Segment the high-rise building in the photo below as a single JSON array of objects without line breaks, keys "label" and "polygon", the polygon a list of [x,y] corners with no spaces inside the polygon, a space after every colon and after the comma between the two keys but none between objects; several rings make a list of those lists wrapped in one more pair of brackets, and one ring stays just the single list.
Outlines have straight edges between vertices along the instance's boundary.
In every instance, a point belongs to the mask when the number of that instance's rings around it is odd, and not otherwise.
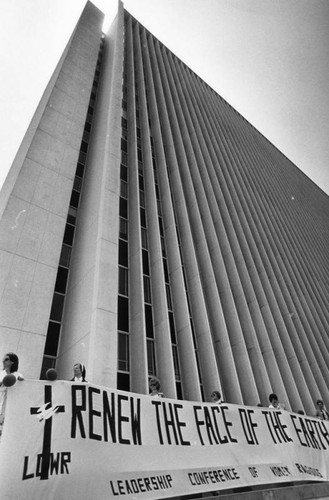
[{"label": "high-rise building", "polygon": [[87,368],[87,379],[96,383],[146,394],[150,374],[159,377],[166,397],[205,401],[216,388],[228,402],[254,405],[260,402],[267,404],[269,393],[276,392],[289,409],[313,412],[315,398],[321,396],[329,407],[329,279],[329,198],[233,108],[124,9],[122,3],[107,35],[102,34],[103,14],[89,1],[39,104],[1,193],[0,207],[1,303],[1,350],[18,352],[21,370],[27,378],[42,378],[49,367],[55,367],[60,378],[70,379],[74,362],[83,362]]}]

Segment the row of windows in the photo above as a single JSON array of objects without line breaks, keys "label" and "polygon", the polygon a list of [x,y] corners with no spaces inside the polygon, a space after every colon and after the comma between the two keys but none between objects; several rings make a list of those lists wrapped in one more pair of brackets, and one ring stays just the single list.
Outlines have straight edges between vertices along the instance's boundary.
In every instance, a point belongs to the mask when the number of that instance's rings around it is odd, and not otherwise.
[{"label": "row of windows", "polygon": [[123,92],[121,126],[122,133],[121,144],[120,186],[119,215],[119,239],[118,262],[118,308],[117,312],[118,360],[117,385],[118,389],[130,391],[130,363],[129,326],[129,283],[128,260],[128,171],[127,167],[128,163],[127,122],[126,116],[127,104],[127,88],[125,83],[122,88]]},{"label": "row of windows", "polygon": [[[167,265],[164,263],[164,271],[166,284],[167,298],[169,313],[170,328],[171,332],[173,347],[173,352],[175,371],[178,366],[177,346],[173,345],[176,344],[174,323],[172,311],[171,295],[170,291],[169,280]],[[199,369],[199,364],[197,346],[191,313],[188,294],[188,290],[185,278],[184,268],[183,270],[183,274],[185,282],[185,287],[190,313],[191,327],[195,350],[197,364]],[[166,260],[165,245],[163,234],[162,220],[160,223],[161,242],[162,254]],[[177,385],[177,393],[178,397],[181,397],[181,386],[179,382]],[[193,76],[205,85],[201,79],[190,70],[189,71]],[[144,73],[146,76],[146,68],[145,59],[142,58]],[[152,156],[156,156],[154,154],[153,140],[151,136],[151,142]],[[146,33],[147,39],[154,38],[146,29]],[[156,179],[156,169],[155,160],[153,157],[154,174]],[[161,205],[158,201],[158,215],[161,215]],[[155,186],[156,192],[158,189],[157,180],[156,181]],[[166,50],[169,55],[168,49],[162,46],[162,50]],[[157,192],[157,201],[160,199],[159,193]],[[184,64],[176,57],[180,64]],[[144,28],[139,26],[140,30],[144,30]],[[199,370],[199,376],[201,381],[201,374]],[[202,384],[201,386],[201,392],[202,390]],[[146,87],[145,92],[146,94]]]},{"label": "row of windows", "polygon": [[[123,379],[118,376],[118,388],[125,389],[129,376],[129,305],[128,240],[127,232],[128,216],[128,174],[127,170],[128,164],[127,121],[126,117],[127,107],[127,88],[124,84],[123,92],[121,155],[120,180],[120,215],[119,248],[118,324],[118,364],[119,376],[123,371],[128,377]],[[142,252],[142,260],[144,295],[145,329],[146,327],[148,370],[149,374],[156,374],[152,304],[149,258],[148,252],[147,219],[145,201],[143,169],[143,155],[141,147],[141,130],[139,126],[140,114],[138,108],[138,99],[136,99],[136,118],[137,154],[139,178],[139,191]],[[168,266],[166,254],[160,197],[157,175],[153,140],[150,136],[154,173],[160,235],[163,260],[163,266],[165,282],[173,357],[178,397],[182,397],[178,352],[170,287]],[[125,388],[119,384],[124,382]]]},{"label": "row of windows", "polygon": [[142,246],[142,261],[143,279],[144,301],[145,325],[145,331],[147,347],[148,375],[155,375],[156,371],[153,318],[151,287],[148,244],[148,231],[146,209],[144,174],[143,155],[141,145],[141,141],[142,137],[140,125],[140,118],[138,92],[138,88],[136,83],[136,93],[135,97],[136,103],[136,126],[137,148],[137,159],[139,178],[139,195],[140,217],[140,227]]},{"label": "row of windows", "polygon": [[[159,229],[161,241],[161,247],[163,259],[163,266],[167,301],[168,313],[172,346],[173,357],[176,381],[177,398],[182,398],[182,392],[180,379],[180,375],[178,354],[174,320],[174,316],[172,310],[172,304],[170,284],[169,279],[169,275],[165,244],[161,205],[160,198],[160,193],[158,184],[157,167],[155,156],[155,151],[153,138],[150,134],[150,140],[154,178],[154,185],[156,194],[156,198],[158,218]],[[145,79],[145,92],[147,100],[147,107],[149,111],[149,101],[146,89],[147,84]],[[146,74],[144,61],[143,59],[144,79]],[[149,124],[151,129],[151,122],[149,118]]]},{"label": "row of windows", "polygon": [[157,168],[154,150],[153,138],[151,136],[151,145],[153,168],[155,183],[156,200],[157,204],[158,218],[159,229],[161,242],[162,258],[167,301],[169,325],[170,325],[170,331],[172,347],[172,351],[175,375],[176,383],[176,388],[178,393],[178,397],[181,397],[181,386],[180,375],[179,360],[177,344],[176,333],[172,303],[167,257],[165,243],[163,222],[162,215],[159,186],[158,185]]}]

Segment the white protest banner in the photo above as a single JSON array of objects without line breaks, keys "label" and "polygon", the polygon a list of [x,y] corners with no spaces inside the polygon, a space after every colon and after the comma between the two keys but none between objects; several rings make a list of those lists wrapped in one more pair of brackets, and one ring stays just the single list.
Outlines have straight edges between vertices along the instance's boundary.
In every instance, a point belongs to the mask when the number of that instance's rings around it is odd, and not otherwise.
[{"label": "white protest banner", "polygon": [[329,481],[329,423],[289,412],[227,404],[215,404],[163,399],[114,390],[99,386],[61,381],[22,381],[6,389],[7,394],[3,431],[0,443],[0,500],[78,500],[91,498],[95,500],[120,499],[154,499],[225,490],[238,487],[297,481]]}]

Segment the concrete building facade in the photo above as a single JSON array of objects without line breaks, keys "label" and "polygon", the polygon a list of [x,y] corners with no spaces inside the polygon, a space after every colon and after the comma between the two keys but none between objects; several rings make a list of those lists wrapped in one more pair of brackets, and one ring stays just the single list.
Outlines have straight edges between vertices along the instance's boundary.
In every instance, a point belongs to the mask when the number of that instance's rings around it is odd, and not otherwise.
[{"label": "concrete building facade", "polygon": [[49,367],[55,367],[60,378],[70,379],[74,362],[83,362],[87,368],[87,379],[95,383],[147,394],[149,375],[158,376],[167,397],[209,401],[212,390],[219,389],[226,401],[250,405],[267,404],[270,392],[276,392],[288,409],[314,413],[314,400],[321,396],[329,407],[329,314],[328,310],[329,272],[328,230],[329,198],[233,108],[119,5],[118,14],[106,36],[102,32],[103,13],[88,2],[40,103],[3,188],[0,201],[1,314],[0,341],[2,352],[15,351],[20,356],[20,368],[28,378],[42,378]]}]

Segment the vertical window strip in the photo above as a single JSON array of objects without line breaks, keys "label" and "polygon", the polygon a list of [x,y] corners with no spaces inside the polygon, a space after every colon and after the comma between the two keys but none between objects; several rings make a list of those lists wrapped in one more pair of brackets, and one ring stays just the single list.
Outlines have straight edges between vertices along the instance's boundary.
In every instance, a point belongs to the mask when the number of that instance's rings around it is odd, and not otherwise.
[{"label": "vertical window strip", "polygon": [[129,316],[129,293],[128,238],[128,206],[129,202],[128,195],[128,133],[127,110],[127,86],[126,82],[127,76],[127,71],[126,64],[127,58],[125,53],[123,65],[122,104],[121,131],[121,158],[120,173],[119,228],[118,282],[118,329],[117,333],[118,337],[118,358],[117,389],[130,391],[130,339]]},{"label": "vertical window strip", "polygon": [[146,201],[144,185],[144,168],[142,146],[142,133],[140,125],[139,96],[139,92],[137,78],[135,80],[135,94],[136,116],[136,144],[137,162],[139,178],[139,202],[140,210],[142,253],[143,279],[145,317],[146,337],[147,349],[148,371],[148,375],[156,375],[156,368],[154,342],[153,317],[151,285],[149,259],[148,236],[147,214],[146,207]]}]

